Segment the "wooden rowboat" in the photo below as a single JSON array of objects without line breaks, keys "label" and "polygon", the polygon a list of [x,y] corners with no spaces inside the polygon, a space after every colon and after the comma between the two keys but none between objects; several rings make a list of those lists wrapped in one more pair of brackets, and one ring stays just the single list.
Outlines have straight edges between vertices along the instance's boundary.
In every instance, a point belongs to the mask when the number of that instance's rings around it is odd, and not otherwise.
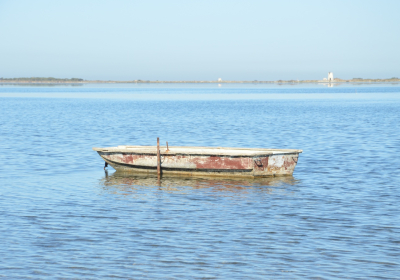
[{"label": "wooden rowboat", "polygon": [[298,160],[299,154],[303,150],[287,149],[268,149],[246,148],[229,148],[195,147],[161,146],[159,149],[159,156],[157,156],[157,146],[116,146],[118,147],[100,148],[93,148],[103,159],[108,164],[118,171],[130,171],[140,173],[150,173],[157,174],[157,166],[162,174],[172,174],[194,176],[255,177],[259,177],[292,175]]}]

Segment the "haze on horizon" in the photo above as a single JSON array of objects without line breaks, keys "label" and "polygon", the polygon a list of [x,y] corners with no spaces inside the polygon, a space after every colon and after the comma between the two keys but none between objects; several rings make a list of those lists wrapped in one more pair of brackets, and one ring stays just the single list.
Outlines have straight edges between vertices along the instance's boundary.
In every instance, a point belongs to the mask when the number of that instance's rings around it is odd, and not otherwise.
[{"label": "haze on horizon", "polygon": [[58,1],[42,0],[32,1],[22,0],[10,1],[0,0],[0,77],[8,78],[19,77],[46,77],[112,80],[215,80],[219,78],[230,80],[322,79],[331,70],[336,77],[346,79],[357,78],[388,78],[400,76],[400,39],[398,35],[400,28],[400,1],[395,0],[377,1],[368,0],[338,1],[317,1],[313,0],[297,1],[214,1],[130,1],[126,0],[108,1]]}]

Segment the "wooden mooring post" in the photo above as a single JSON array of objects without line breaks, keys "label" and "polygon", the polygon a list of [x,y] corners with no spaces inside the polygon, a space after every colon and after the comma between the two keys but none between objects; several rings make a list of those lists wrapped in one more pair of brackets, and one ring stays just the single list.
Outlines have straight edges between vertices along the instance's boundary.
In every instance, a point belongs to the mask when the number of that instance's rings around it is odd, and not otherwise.
[{"label": "wooden mooring post", "polygon": [[159,141],[159,137],[157,137],[157,170],[158,178],[160,178],[161,174],[161,163],[160,150]]}]

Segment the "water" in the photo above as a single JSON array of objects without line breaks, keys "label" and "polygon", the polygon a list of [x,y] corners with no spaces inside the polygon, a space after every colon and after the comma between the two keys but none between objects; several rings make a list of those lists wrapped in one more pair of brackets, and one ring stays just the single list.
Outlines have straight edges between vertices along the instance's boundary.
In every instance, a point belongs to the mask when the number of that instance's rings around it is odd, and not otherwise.
[{"label": "water", "polygon": [[[399,201],[400,165],[398,157],[400,153],[400,86],[284,87],[243,85],[238,86],[158,85],[100,85],[44,87],[7,85],[0,87],[0,257],[0,278],[9,279],[194,279],[198,278],[215,279],[400,279],[400,214]],[[159,185],[156,178],[114,173],[111,167],[106,174],[101,158],[90,148],[121,145],[155,145],[157,136],[171,145],[285,148],[303,149],[293,177],[246,180],[164,177]]]}]

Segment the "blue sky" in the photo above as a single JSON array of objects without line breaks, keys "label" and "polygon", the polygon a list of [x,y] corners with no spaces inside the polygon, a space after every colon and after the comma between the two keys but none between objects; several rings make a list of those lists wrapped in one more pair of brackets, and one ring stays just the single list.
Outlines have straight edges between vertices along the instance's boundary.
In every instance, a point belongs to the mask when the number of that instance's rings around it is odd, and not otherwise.
[{"label": "blue sky", "polygon": [[218,78],[230,80],[320,79],[326,76],[328,71],[334,72],[335,77],[346,78],[360,77],[373,78],[400,77],[400,0],[372,1],[364,0],[304,1],[237,1],[233,0],[193,1],[131,1],[125,0],[103,1],[76,0],[62,1],[36,0],[0,0],[0,77],[51,77],[114,80],[214,80]]}]

